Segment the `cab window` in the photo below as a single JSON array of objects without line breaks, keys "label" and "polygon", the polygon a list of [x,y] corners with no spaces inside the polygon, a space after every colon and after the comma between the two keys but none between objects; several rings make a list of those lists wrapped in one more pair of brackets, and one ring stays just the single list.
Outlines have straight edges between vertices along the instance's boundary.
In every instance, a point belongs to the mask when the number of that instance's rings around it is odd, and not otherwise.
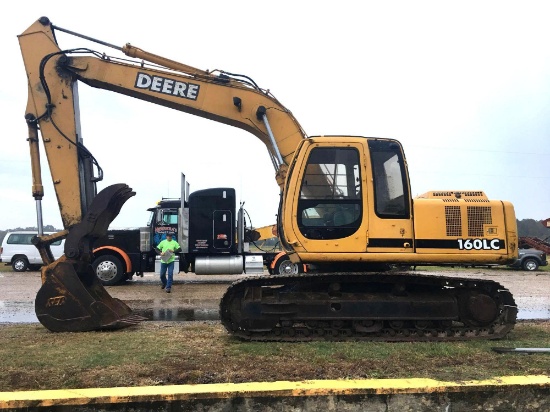
[{"label": "cab window", "polygon": [[8,238],[7,244],[15,244],[32,245],[32,238],[37,235],[35,234],[11,234]]},{"label": "cab window", "polygon": [[298,226],[301,232],[306,238],[315,239],[337,239],[349,236],[356,232],[361,223],[362,212],[361,199],[361,182],[359,154],[355,148],[336,148],[314,148],[310,153],[301,185],[298,206]]},{"label": "cab window", "polygon": [[157,220],[157,224],[168,225],[174,225],[178,223],[178,210],[176,209],[161,209],[156,213],[158,213]]},{"label": "cab window", "polygon": [[[10,234],[7,240],[8,245],[9,244],[13,244],[32,245],[32,241],[33,237],[37,236],[37,234]],[[56,241],[51,243],[51,246],[57,246],[61,245],[62,240],[60,239]]]},{"label": "cab window", "polygon": [[398,145],[390,141],[384,141],[370,140],[369,145],[374,183],[375,211],[378,217],[385,218],[409,218],[410,213],[409,200],[409,194],[405,168],[402,153]]}]

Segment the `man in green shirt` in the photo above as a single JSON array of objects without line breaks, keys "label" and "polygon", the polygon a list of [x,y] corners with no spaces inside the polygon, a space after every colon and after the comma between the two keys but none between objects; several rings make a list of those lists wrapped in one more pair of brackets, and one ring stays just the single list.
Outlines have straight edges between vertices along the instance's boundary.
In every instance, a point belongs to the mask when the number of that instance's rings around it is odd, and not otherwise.
[{"label": "man in green shirt", "polygon": [[[159,243],[156,248],[157,253],[159,253],[161,257],[160,279],[162,283],[162,289],[165,289],[167,293],[170,293],[173,281],[173,274],[175,258],[175,254],[181,251],[180,245],[174,240],[171,233],[167,233],[166,238]],[[168,277],[166,277],[166,272],[168,272]]]}]

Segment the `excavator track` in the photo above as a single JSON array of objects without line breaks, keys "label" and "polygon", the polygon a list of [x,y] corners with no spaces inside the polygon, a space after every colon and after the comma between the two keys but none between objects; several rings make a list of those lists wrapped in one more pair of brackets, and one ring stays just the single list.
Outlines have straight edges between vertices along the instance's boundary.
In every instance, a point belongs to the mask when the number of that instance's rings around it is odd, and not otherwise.
[{"label": "excavator track", "polygon": [[515,325],[517,310],[512,294],[499,283],[489,280],[387,272],[389,273],[346,273],[281,275],[244,278],[232,284],[221,299],[220,306],[221,322],[229,333],[243,340],[258,341],[453,341],[503,338]]}]

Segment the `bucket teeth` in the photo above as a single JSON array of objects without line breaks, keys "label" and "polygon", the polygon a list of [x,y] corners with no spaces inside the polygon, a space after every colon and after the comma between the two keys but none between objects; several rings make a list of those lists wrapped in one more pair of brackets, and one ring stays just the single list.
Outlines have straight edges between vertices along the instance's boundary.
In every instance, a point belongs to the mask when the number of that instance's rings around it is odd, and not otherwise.
[{"label": "bucket teeth", "polygon": [[136,325],[148,319],[139,315],[132,314],[122,318],[110,324],[106,324],[100,328],[105,330],[112,329],[119,329]]}]

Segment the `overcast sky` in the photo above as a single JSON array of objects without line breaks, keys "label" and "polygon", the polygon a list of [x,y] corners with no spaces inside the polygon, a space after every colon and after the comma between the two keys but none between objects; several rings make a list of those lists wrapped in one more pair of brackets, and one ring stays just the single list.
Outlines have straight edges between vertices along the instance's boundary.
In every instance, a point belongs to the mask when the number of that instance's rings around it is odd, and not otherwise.
[{"label": "overcast sky", "polygon": [[[483,190],[491,198],[512,201],[519,219],[545,219],[550,217],[550,24],[550,2],[543,1],[291,1],[126,2],[97,0],[84,5],[73,1],[37,1],[11,2],[0,27],[2,51],[0,99],[1,120],[0,175],[0,229],[37,225],[32,194],[25,115],[27,84],[17,36],[41,16],[47,16],[55,25],[121,46],[128,42],[143,49],[201,69],[219,69],[250,76],[261,87],[269,90],[293,113],[309,136],[325,134],[374,136],[398,139],[403,144],[408,162],[413,196],[432,190]],[[145,226],[149,214],[145,211],[163,197],[179,197],[179,174],[185,172],[193,190],[224,186],[235,187],[255,226],[274,224],[278,201],[278,189],[267,150],[256,137],[239,129],[81,84],[79,88],[83,142],[99,161],[106,175],[99,188],[124,181],[138,193],[123,208],[113,227]],[[43,154],[43,177],[46,193],[43,203],[44,223],[62,227],[47,165]],[[116,51],[59,33],[60,48],[87,47],[119,57]]]}]

